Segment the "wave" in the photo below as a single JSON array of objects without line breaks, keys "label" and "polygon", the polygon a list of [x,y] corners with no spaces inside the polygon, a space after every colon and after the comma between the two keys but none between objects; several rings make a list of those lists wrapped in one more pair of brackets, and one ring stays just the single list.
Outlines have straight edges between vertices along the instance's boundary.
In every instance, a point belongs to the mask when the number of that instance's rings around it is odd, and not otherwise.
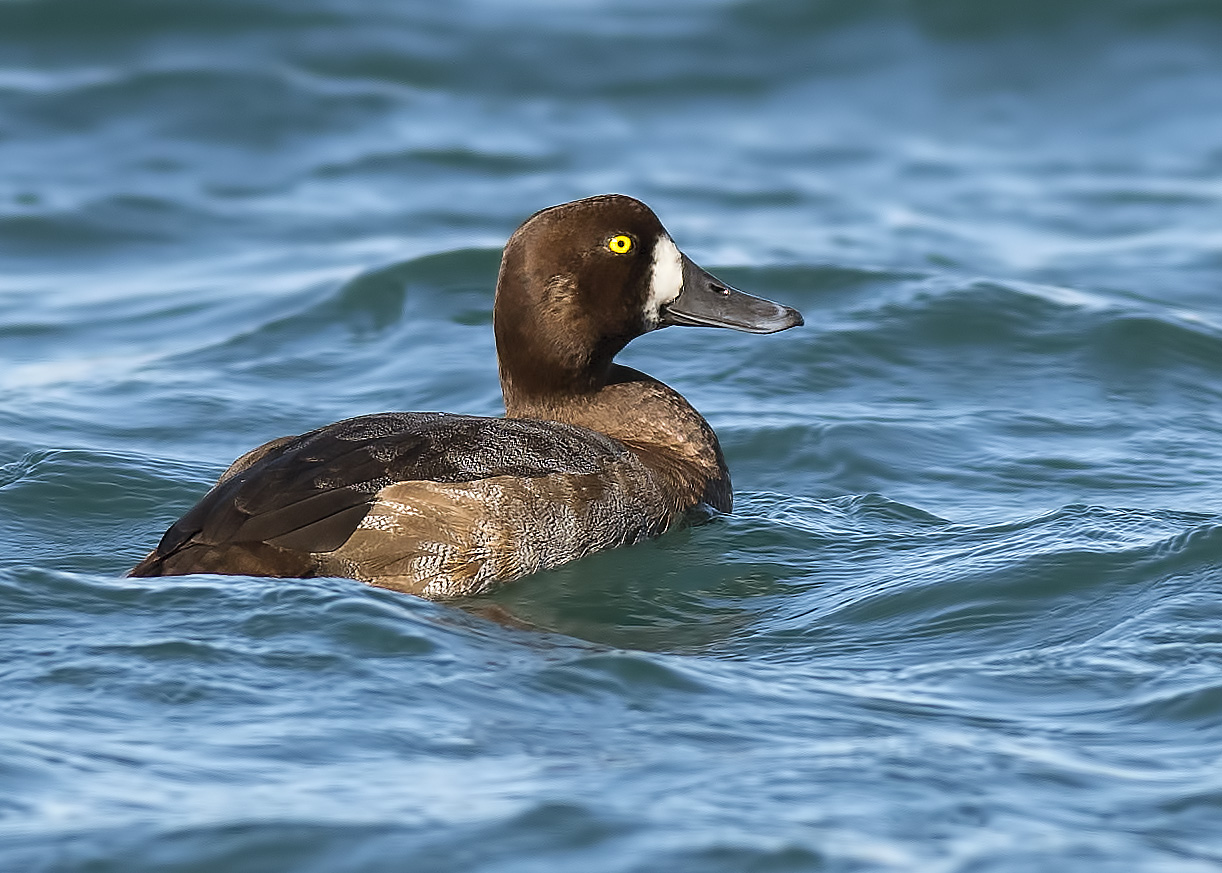
[{"label": "wave", "polygon": [[118,0],[106,11],[86,0],[45,0],[41,2],[11,2],[0,5],[0,31],[26,43],[56,39],[86,40],[94,46],[116,40],[126,41],[166,32],[182,31],[214,36],[252,27],[282,28],[335,26],[344,20],[338,4],[323,2],[297,4],[271,0],[236,2],[232,0],[205,0],[199,3],[172,2],[166,3],[155,0]]},{"label": "wave", "polygon": [[989,349],[999,360],[1014,363],[1017,355],[1082,357],[1134,367],[1192,364],[1211,373],[1222,367],[1222,324],[1215,324],[1207,315],[1176,307],[1062,288],[985,280],[965,280],[943,275],[901,285],[850,315],[856,324],[846,324],[832,340],[854,342],[884,358],[904,363],[928,350],[954,350]]},{"label": "wave", "polygon": [[223,58],[193,66],[152,64],[108,69],[104,75],[50,74],[23,88],[19,76],[0,80],[0,93],[9,115],[8,123],[17,130],[36,131],[41,138],[88,129],[96,137],[109,128],[121,134],[133,119],[140,119],[144,135],[278,152],[285,163],[291,158],[293,141],[348,130],[386,114],[401,102],[385,92],[367,88],[341,87],[275,64],[251,64],[239,58]]},{"label": "wave", "polygon": [[[821,501],[745,491],[738,514],[518,582],[492,600],[537,629],[523,630],[347,580],[265,580],[207,577],[131,581],[28,567],[0,567],[8,687],[20,703],[5,718],[3,774],[18,790],[1,800],[0,854],[19,867],[122,869],[296,867],[343,870],[462,869],[560,856],[600,864],[742,870],[742,865],[874,861],[837,846],[882,845],[895,869],[921,867],[930,840],[968,858],[978,847],[980,809],[1017,809],[1029,827],[1056,833],[1055,848],[1031,849],[1032,867],[1054,866],[1070,832],[1087,831],[1090,850],[1122,856],[1093,810],[1100,798],[1191,848],[1209,845],[1216,797],[1208,780],[1222,704],[1216,669],[1222,515],[1078,505],[999,524],[957,524],[876,494]],[[936,814],[936,832],[877,833],[878,797],[900,791]],[[36,458],[6,472],[8,485],[46,482]],[[759,838],[794,808],[801,826]],[[849,807],[822,802],[822,794],[862,798]],[[1062,802],[1068,785],[1092,807]]]},{"label": "wave", "polygon": [[[492,291],[500,254],[497,250],[471,249],[445,252],[366,271],[342,283],[327,283],[249,313],[214,341],[168,357],[157,366],[203,368],[215,373],[215,380],[271,392],[281,379],[311,371],[326,379],[328,394],[344,400],[347,409],[367,412],[386,406],[473,405],[475,409],[499,406],[491,328]],[[472,351],[485,348],[482,358]]]},{"label": "wave", "polygon": [[[544,29],[586,29],[622,36],[628,29],[618,17],[584,2],[567,11],[546,0],[527,0],[510,11],[490,0],[464,0],[443,10],[382,0],[367,0],[356,4],[327,0],[296,2],[289,0],[209,0],[167,3],[150,0],[115,0],[104,13],[88,0],[43,0],[37,3],[12,2],[0,7],[0,28],[22,39],[81,37],[109,39],[175,30],[215,35],[241,28],[324,30],[365,21],[378,25],[411,23],[436,30],[452,22],[492,21],[496,24]],[[1084,23],[1147,29],[1182,23],[1222,24],[1222,11],[1210,0],[1045,0],[980,4],[964,0],[864,0],[720,0],[714,3],[688,1],[676,3],[660,20],[674,25],[686,16],[711,10],[747,28],[785,28],[792,33],[815,32],[846,24],[883,20],[910,20],[939,35],[958,37],[1053,29]],[[631,10],[635,16],[658,8],[641,0],[632,0],[615,11]]]},{"label": "wave", "polygon": [[1160,391],[1159,402],[1169,402],[1172,396],[1186,408],[1207,412],[1220,398],[1216,386],[1222,376],[1222,325],[1205,310],[1146,301],[1131,295],[1099,294],[1047,286],[961,278],[945,274],[924,277],[876,271],[831,270],[818,267],[725,271],[738,284],[792,303],[805,311],[807,327],[776,347],[766,370],[752,374],[764,384],[747,386],[727,372],[727,392],[751,390],[781,397],[822,397],[831,405],[852,394],[859,411],[865,397],[874,397],[880,416],[922,401],[951,408],[1024,409],[1017,398],[1028,394],[1039,406],[1025,408],[1073,424],[1072,396],[1095,397],[1110,391],[1131,396]]}]

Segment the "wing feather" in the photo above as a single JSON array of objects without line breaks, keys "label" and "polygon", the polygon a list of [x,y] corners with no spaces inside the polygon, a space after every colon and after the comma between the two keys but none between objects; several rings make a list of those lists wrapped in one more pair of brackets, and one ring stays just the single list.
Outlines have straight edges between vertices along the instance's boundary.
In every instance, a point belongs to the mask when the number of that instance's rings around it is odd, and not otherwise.
[{"label": "wing feather", "polygon": [[461,483],[499,476],[535,478],[556,473],[592,474],[608,461],[626,455],[626,448],[609,437],[587,429],[558,423],[429,413],[385,413],[344,420],[302,435],[277,439],[241,457],[206,496],[166,532],[156,552],[164,556],[192,542],[218,546],[243,543],[268,543],[286,549],[327,553],[342,545],[365,517],[380,490],[394,483],[417,481]]}]

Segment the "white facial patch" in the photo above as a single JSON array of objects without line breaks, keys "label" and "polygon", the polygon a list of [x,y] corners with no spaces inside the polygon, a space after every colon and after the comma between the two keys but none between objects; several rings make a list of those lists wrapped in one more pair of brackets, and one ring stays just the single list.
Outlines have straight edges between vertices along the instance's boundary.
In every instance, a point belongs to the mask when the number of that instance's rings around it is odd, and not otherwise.
[{"label": "white facial patch", "polygon": [[683,276],[682,255],[669,236],[663,233],[656,241],[653,252],[649,290],[644,309],[645,322],[649,330],[656,328],[659,321],[661,308],[675,300],[682,290]]}]

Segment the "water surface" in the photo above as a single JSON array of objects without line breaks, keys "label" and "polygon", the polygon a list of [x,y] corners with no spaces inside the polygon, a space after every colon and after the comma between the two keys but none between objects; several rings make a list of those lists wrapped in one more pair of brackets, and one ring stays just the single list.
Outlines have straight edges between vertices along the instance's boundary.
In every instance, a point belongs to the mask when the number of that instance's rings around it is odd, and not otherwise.
[{"label": "water surface", "polygon": [[[1222,861],[1222,126],[1222,10],[1207,0],[990,3],[749,0],[582,2],[0,1],[0,601],[0,868],[27,871],[875,871],[1216,870]],[[364,412],[407,409],[500,413],[489,313],[501,244],[523,218],[545,205],[612,190],[649,201],[686,252],[739,287],[801,308],[807,327],[768,337],[675,328],[639,339],[621,358],[683,391],[719,431],[737,486],[735,514],[519,582],[468,608],[497,607],[517,624],[340,580],[120,578],[235,456],[265,440]]]}]

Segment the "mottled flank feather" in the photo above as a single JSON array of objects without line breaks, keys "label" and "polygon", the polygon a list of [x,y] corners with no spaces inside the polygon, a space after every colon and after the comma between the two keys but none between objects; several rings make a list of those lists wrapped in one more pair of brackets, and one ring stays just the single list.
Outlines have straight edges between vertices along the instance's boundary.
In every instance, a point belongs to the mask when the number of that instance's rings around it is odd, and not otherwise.
[{"label": "mottled flank feather", "polygon": [[352,577],[430,598],[480,594],[499,583],[571,561],[595,551],[636,542],[661,533],[679,513],[679,507],[667,506],[645,467],[628,455],[606,460],[599,471],[587,473],[554,473],[538,477],[496,476],[464,483],[406,482],[384,488],[367,514],[343,547],[320,557],[321,572]]}]

